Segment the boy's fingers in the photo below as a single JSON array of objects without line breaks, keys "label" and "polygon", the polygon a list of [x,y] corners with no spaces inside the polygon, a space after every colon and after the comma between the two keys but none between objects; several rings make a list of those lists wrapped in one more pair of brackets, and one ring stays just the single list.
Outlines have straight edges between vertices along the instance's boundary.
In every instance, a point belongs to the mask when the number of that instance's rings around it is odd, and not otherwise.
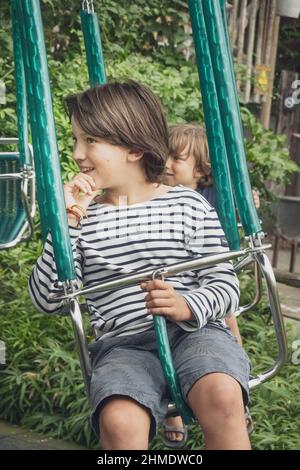
[{"label": "boy's fingers", "polygon": [[152,310],[152,308],[171,307],[172,305],[172,303],[170,299],[168,298],[158,298],[160,299],[155,299],[151,300],[146,304],[147,308]]},{"label": "boy's fingers", "polygon": [[140,285],[142,289],[147,291],[151,291],[155,289],[161,289],[166,290],[170,288],[170,286],[164,281],[158,279],[154,279],[156,280],[143,282]]},{"label": "boy's fingers", "polygon": [[74,183],[74,186],[78,188],[84,193],[88,193],[90,192],[90,188],[80,180],[76,180]]},{"label": "boy's fingers", "polygon": [[150,314],[155,315],[161,315],[167,317],[169,317],[171,320],[172,314],[172,308],[164,307],[158,307],[156,308],[152,308]]},{"label": "boy's fingers", "polygon": [[88,181],[91,186],[93,187],[95,186],[95,182],[93,178],[91,176],[81,172],[80,174],[80,178],[81,177],[87,181]]},{"label": "boy's fingers", "polygon": [[167,299],[165,298],[170,298],[170,295],[169,290],[161,289],[159,290],[151,290],[145,297],[145,301],[149,301],[156,298]]}]

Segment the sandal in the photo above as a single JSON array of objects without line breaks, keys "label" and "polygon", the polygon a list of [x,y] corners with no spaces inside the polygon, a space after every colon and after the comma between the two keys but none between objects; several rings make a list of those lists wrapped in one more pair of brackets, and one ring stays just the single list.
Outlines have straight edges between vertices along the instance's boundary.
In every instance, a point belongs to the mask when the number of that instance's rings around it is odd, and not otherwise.
[{"label": "sandal", "polygon": [[245,417],[247,429],[248,434],[250,434],[252,433],[254,428],[253,421],[252,416],[251,418],[250,412],[248,406],[245,406]]},{"label": "sandal", "polygon": [[[183,427],[164,425],[163,426],[163,433],[162,440],[167,447],[172,448],[181,448],[186,444],[188,437],[188,429],[186,425],[183,425]],[[169,432],[174,432],[178,433],[182,435],[182,439],[180,440],[170,440],[165,434]]]}]

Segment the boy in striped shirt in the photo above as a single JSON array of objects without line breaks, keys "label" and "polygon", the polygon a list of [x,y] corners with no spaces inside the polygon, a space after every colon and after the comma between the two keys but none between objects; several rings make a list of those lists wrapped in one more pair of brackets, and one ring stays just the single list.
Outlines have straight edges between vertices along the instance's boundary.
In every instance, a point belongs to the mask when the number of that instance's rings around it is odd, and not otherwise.
[{"label": "boy in striped shirt", "polygon": [[[113,291],[93,293],[86,296],[96,340],[90,347],[93,372],[91,383],[92,425],[104,449],[146,449],[167,412],[169,395],[158,357],[153,327],[153,315],[166,316],[170,345],[183,396],[203,429],[206,449],[249,449],[250,445],[244,418],[244,406],[248,401],[249,362],[247,356],[225,326],[224,317],[237,309],[239,298],[238,282],[231,264],[227,262],[173,276],[164,281],[155,280]],[[72,122],[74,141],[73,157],[79,167],[79,172],[64,188],[65,199],[78,281],[86,286],[98,282],[111,280],[120,275],[179,262],[194,257],[227,251],[226,241],[216,213],[203,197],[190,189],[179,186],[172,188],[161,183],[168,152],[168,131],[162,107],[150,89],[135,82],[105,84],[68,98],[67,104]],[[57,277],[50,234],[42,255],[37,262],[30,279],[29,286],[31,297],[38,309],[46,313],[58,313],[63,306],[61,302],[49,300],[49,295],[55,292]],[[100,197],[99,190],[105,190]]]}]

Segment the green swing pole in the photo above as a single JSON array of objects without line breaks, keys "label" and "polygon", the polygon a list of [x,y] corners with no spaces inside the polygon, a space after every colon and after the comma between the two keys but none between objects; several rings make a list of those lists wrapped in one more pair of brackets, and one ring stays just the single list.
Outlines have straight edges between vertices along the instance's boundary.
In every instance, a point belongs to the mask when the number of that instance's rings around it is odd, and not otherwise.
[{"label": "green swing pole", "polygon": [[[36,120],[32,90],[31,67],[29,61],[26,43],[26,27],[23,21],[22,11],[18,5],[17,0],[11,0],[11,9],[13,24],[13,32],[14,50],[18,49],[15,53],[15,59],[16,75],[16,89],[18,106],[17,111],[25,114],[21,117],[21,122],[25,122],[25,116],[28,117],[27,107],[23,103],[23,98],[19,108],[19,100],[22,96],[26,97],[31,117],[31,128],[35,125]],[[37,165],[35,169],[37,177],[37,195],[39,203],[42,235],[42,239],[45,240],[48,230],[48,220],[45,196],[45,189],[44,185],[41,165]],[[38,128],[35,132],[31,132],[32,139],[33,143],[35,160],[39,159],[39,153]],[[25,135],[25,128],[22,129],[18,128],[19,136]],[[28,149],[28,140],[24,140],[24,147]],[[20,153],[22,153],[22,147],[19,147]],[[26,163],[28,158],[26,153],[25,158]],[[22,60],[22,66],[18,63]],[[26,123],[27,131],[28,131],[27,121]],[[19,122],[19,113],[18,115],[18,124]]]},{"label": "green swing pole", "polygon": [[234,79],[231,55],[229,52],[225,26],[220,3],[215,1],[206,1],[200,0],[203,8],[204,19],[206,26],[207,34],[216,86],[227,152],[228,159],[236,202],[243,227],[246,235],[251,235],[256,234],[262,231],[254,204],[248,171],[245,152],[239,107],[237,101],[237,97],[236,84]]},{"label": "green swing pole", "polygon": [[[232,50],[230,39],[229,32],[227,25],[226,4],[226,0],[221,0],[221,9],[224,29],[226,40],[227,52],[227,56],[230,63],[230,67],[232,80],[235,84],[236,83],[234,67],[233,59]],[[234,90],[235,99],[237,110],[238,108],[238,113],[240,124],[241,133],[243,134],[243,127],[240,110],[238,94],[237,88],[235,85]]]},{"label": "green swing pole", "polygon": [[28,135],[28,131],[27,116],[28,118],[26,95],[26,88],[24,68],[23,64],[21,40],[18,22],[16,14],[15,4],[13,0],[11,4],[12,18],[13,44],[15,71],[16,94],[17,112],[18,134],[18,140],[19,138],[18,146],[20,157],[19,161],[20,163],[20,167],[30,163]]},{"label": "green swing pole", "polygon": [[171,352],[166,325],[166,319],[162,316],[154,316],[153,320],[154,322],[154,327],[159,356],[164,375],[166,379],[171,396],[175,404],[176,409],[181,416],[184,423],[189,424],[193,419],[193,415],[191,411],[187,406],[183,400],[181,394],[178,382],[177,374],[174,367]]},{"label": "green swing pole", "polygon": [[[106,83],[106,78],[100,31],[99,23],[97,15],[94,11],[93,2],[91,1],[84,1],[80,12],[81,22],[85,46],[88,69],[90,84],[91,87]],[[84,8],[86,4],[87,9]]]},{"label": "green swing pole", "polygon": [[238,250],[240,246],[240,240],[237,225],[235,206],[234,201],[231,184],[230,172],[227,159],[226,148],[222,124],[211,61],[210,52],[208,45],[206,27],[204,22],[202,4],[200,0],[189,0],[189,7],[194,40],[198,70],[200,85],[202,96],[206,128],[208,140],[214,185],[216,190],[218,215],[231,250]]},{"label": "green swing pole", "polygon": [[[61,281],[72,280],[76,278],[63,194],[58,152],[52,106],[45,46],[39,0],[16,0],[19,24],[23,23],[23,38],[22,42],[23,52],[27,52],[28,65],[31,71],[30,75],[26,75],[27,92],[31,99],[30,118],[34,149],[38,154],[39,158],[35,161],[35,167],[44,184],[46,202],[48,211],[47,215],[48,227],[51,233],[58,278]],[[25,73],[29,71],[27,67]]]}]

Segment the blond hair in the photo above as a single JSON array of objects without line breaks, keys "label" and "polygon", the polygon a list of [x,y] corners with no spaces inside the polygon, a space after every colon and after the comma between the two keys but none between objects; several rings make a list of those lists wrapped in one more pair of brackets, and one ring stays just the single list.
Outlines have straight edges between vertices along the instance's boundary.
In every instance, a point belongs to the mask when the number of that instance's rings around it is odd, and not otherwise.
[{"label": "blond hair", "polygon": [[205,131],[199,124],[175,124],[169,126],[169,156],[177,156],[183,153],[183,152],[194,157],[195,161],[195,168],[204,175],[198,180],[198,187],[201,188],[207,187],[212,185],[211,166],[209,156],[209,152],[207,138]]}]

